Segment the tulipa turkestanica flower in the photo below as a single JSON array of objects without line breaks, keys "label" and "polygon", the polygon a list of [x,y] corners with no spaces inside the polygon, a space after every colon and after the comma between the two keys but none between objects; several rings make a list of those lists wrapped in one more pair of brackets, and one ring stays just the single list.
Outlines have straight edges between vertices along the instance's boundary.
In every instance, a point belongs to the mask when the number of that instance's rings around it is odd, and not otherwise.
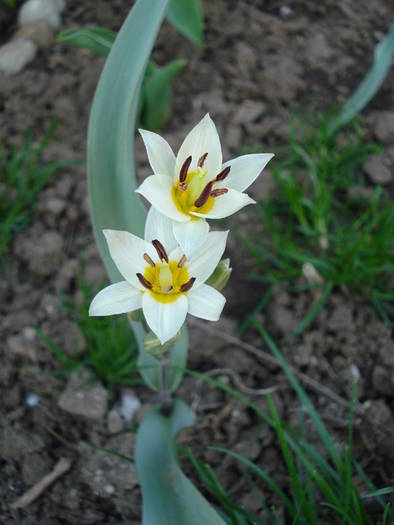
[{"label": "tulipa turkestanica flower", "polygon": [[220,140],[215,125],[208,113],[189,133],[182,144],[176,157],[168,143],[160,135],[144,130],[140,130],[154,175],[148,177],[136,191],[142,195],[160,212],[172,220],[174,236],[186,255],[190,256],[204,241],[209,231],[209,226],[206,219],[219,219],[227,217],[249,204],[256,202],[243,192],[254,182],[274,154],[251,154],[238,157],[223,164]]},{"label": "tulipa turkestanica flower", "polygon": [[106,287],[97,294],[90,305],[89,316],[103,316],[131,312],[141,308],[148,326],[163,344],[175,336],[184,323],[187,313],[211,321],[218,320],[225,303],[225,298],[221,293],[204,283],[213,272],[218,264],[225,249],[228,232],[211,232],[206,236],[204,241],[191,257],[187,257],[179,246],[173,234],[171,221],[151,207],[145,224],[145,240],[125,231],[103,230],[111,256],[125,280]]}]

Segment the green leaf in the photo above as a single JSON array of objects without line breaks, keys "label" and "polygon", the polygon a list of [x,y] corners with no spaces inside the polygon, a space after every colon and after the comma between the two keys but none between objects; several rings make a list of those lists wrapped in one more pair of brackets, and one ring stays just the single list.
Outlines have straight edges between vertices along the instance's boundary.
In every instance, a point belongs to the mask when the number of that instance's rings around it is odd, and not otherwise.
[{"label": "green leaf", "polygon": [[141,119],[141,126],[150,130],[157,130],[163,127],[171,112],[172,102],[172,97],[171,82],[180,72],[185,66],[187,62],[184,60],[175,60],[161,67],[152,64],[148,78],[144,79],[143,90],[143,103]]},{"label": "green leaf", "polygon": [[349,100],[344,105],[339,113],[331,122],[329,126],[329,132],[331,133],[344,125],[356,116],[368,103],[379,89],[389,71],[393,60],[394,50],[394,22],[392,22],[388,33],[384,39],[376,46],[374,56],[374,62],[371,68]]},{"label": "green leaf", "polygon": [[[148,59],[165,12],[167,1],[139,0],[135,5],[120,30],[106,62],[96,92],[90,117],[88,137],[88,170],[91,211],[94,232],[99,250],[111,280],[115,282],[123,279],[111,258],[102,232],[105,228],[129,231],[143,238],[146,211],[135,193],[136,184],[133,151],[136,115],[138,107],[139,91]],[[132,323],[139,346],[139,366],[143,378],[151,388],[157,389],[157,362],[150,359],[143,346],[143,337],[145,333],[138,323]],[[172,358],[174,365],[184,367],[187,355],[187,336],[184,328],[184,335],[175,345]],[[181,377],[179,370],[171,370],[171,389],[178,385]],[[144,27],[144,35],[141,39],[140,27]]]},{"label": "green leaf", "polygon": [[199,46],[202,47],[204,43],[203,28],[203,17],[202,8],[199,0],[172,0],[167,14],[167,18],[172,25],[183,35],[188,39]]},{"label": "green leaf", "polygon": [[114,42],[116,37],[116,33],[110,30],[103,28],[91,28],[87,27],[61,32],[56,36],[56,41],[60,43],[65,43],[77,47],[90,49],[93,52],[104,56],[108,55]]},{"label": "green leaf", "polygon": [[194,417],[191,411],[183,401],[175,400],[171,416],[165,417],[158,407],[151,409],[144,418],[137,433],[135,461],[143,495],[143,525],[202,525],[221,525],[225,523],[208,502],[185,476],[179,467],[174,449],[174,441],[176,436],[181,429],[193,425]]}]

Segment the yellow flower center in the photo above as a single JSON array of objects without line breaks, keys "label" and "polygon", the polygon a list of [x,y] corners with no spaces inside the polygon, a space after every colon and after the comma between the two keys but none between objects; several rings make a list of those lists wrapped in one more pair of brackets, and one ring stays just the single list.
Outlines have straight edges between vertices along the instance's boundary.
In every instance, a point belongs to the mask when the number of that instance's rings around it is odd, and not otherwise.
[{"label": "yellow flower center", "polygon": [[162,261],[158,263],[155,263],[154,267],[148,264],[145,269],[144,274],[144,278],[153,286],[148,291],[156,301],[163,303],[170,303],[176,301],[185,290],[181,288],[190,281],[188,272],[185,266],[179,267],[178,261],[170,261],[168,262]]},{"label": "yellow flower center", "polygon": [[172,199],[178,210],[182,213],[189,216],[191,220],[199,220],[198,216],[192,216],[190,212],[197,212],[202,214],[206,214],[213,208],[215,200],[210,194],[206,201],[202,206],[198,207],[194,204],[200,196],[207,184],[207,171],[200,167],[195,171],[188,172],[183,183],[178,179],[177,183],[172,189]]}]

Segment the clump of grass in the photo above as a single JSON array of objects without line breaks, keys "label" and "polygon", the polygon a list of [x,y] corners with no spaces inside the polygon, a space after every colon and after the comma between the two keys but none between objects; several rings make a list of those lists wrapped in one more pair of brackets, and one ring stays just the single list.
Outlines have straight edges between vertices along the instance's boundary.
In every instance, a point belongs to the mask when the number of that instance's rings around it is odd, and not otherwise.
[{"label": "clump of grass", "polygon": [[387,198],[380,187],[370,190],[366,188],[361,168],[367,158],[381,149],[377,144],[363,144],[359,125],[355,123],[344,132],[328,132],[329,117],[321,116],[315,125],[297,120],[293,129],[285,160],[272,165],[276,189],[275,195],[256,207],[264,232],[260,239],[246,240],[247,247],[263,272],[251,276],[252,280],[268,283],[275,286],[281,282],[296,283],[303,271],[303,264],[312,265],[330,290],[336,286],[344,287],[351,293],[362,296],[371,302],[375,309],[387,322],[394,311],[394,294],[387,291],[387,283],[394,270],[394,203]]},{"label": "clump of grass", "polygon": [[[282,458],[287,481],[279,484],[263,465],[253,462],[236,452],[221,447],[211,447],[215,452],[234,458],[243,472],[246,481],[261,503],[261,512],[254,514],[237,503],[236,498],[228,494],[213,470],[207,465],[198,460],[189,449],[184,452],[190,460],[207,491],[214,497],[220,508],[218,509],[226,523],[233,525],[280,525],[284,523],[295,525],[393,525],[394,515],[392,511],[392,497],[394,487],[376,488],[360,465],[353,457],[353,417],[355,394],[354,388],[349,414],[348,436],[340,446],[336,443],[301,385],[291,370],[277,347],[265,330],[255,321],[254,325],[277,360],[300,401],[300,416],[307,415],[316,434],[320,438],[319,449],[309,442],[301,424],[301,431],[296,431],[280,419],[273,401],[269,398],[269,414],[265,413],[255,404],[225,384],[213,379],[194,373],[213,386],[220,388],[241,401],[259,417],[262,424],[267,424],[275,431]],[[266,493],[274,496],[275,504],[270,506],[266,502]],[[360,481],[364,482],[364,488],[360,487]]]},{"label": "clump of grass", "polygon": [[79,304],[70,301],[68,297],[63,298],[62,304],[69,317],[78,327],[83,335],[86,352],[80,352],[74,357],[70,357],[62,351],[61,347],[55,344],[52,340],[41,333],[40,334],[47,346],[57,358],[62,368],[62,373],[69,374],[78,368],[82,368],[90,372],[92,380],[100,379],[106,386],[111,396],[116,385],[130,385],[138,382],[136,360],[136,343],[126,316],[108,317],[89,317],[88,312],[89,306],[92,299],[98,291],[96,287],[87,284],[81,276],[77,276],[77,283],[81,293],[82,299]]},{"label": "clump of grass", "polygon": [[47,146],[54,129],[54,123],[49,128],[37,146],[33,146],[31,128],[27,129],[23,143],[19,148],[6,142],[0,145],[0,257],[5,253],[13,234],[29,226],[36,196],[48,182],[53,174],[64,166],[65,162],[58,162],[42,163],[41,158],[43,152]]}]

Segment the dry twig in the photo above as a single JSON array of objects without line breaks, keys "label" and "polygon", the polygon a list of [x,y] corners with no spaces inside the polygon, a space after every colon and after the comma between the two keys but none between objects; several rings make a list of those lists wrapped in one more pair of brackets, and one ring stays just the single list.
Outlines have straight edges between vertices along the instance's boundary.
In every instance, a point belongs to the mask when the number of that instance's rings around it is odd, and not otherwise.
[{"label": "dry twig", "polygon": [[13,503],[11,504],[11,508],[14,509],[24,508],[37,499],[48,486],[49,486],[57,479],[69,470],[72,462],[71,459],[62,457],[57,463],[51,472],[45,476],[38,482]]}]

